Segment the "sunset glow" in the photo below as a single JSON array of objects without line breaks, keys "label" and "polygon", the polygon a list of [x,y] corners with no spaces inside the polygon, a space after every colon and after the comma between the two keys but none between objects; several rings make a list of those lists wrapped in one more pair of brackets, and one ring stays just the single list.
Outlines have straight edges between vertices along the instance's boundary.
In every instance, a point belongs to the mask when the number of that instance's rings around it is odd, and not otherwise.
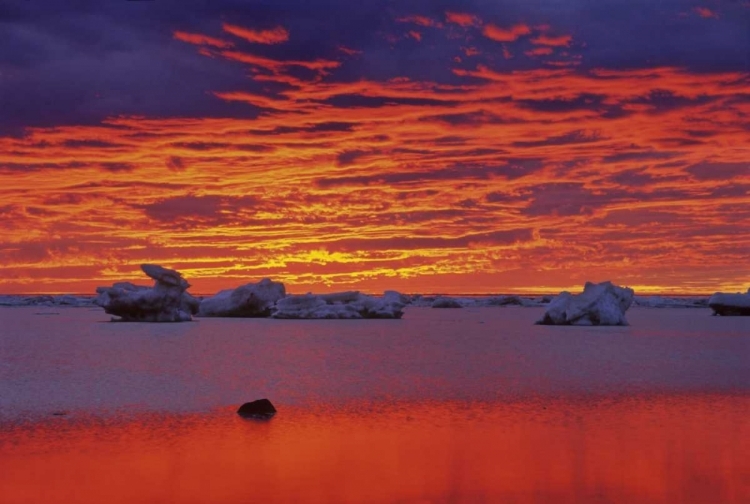
[{"label": "sunset glow", "polygon": [[[287,13],[269,8],[255,25],[252,16],[212,7],[211,19],[145,23],[158,2],[127,2],[102,16],[122,27],[124,48],[86,49],[66,31],[49,34],[50,41],[32,40],[43,29],[11,32],[22,44],[51,44],[54,37],[72,37],[55,60],[13,61],[9,49],[0,49],[0,119],[0,292],[92,292],[95,286],[122,280],[142,280],[139,265],[147,261],[180,270],[199,294],[268,277],[284,282],[290,292],[345,290],[466,293],[553,292],[607,279],[643,292],[702,292],[746,290],[750,275],[750,68],[748,64],[750,3],[711,1],[710,8],[673,0],[657,11],[665,28],[648,48],[624,35],[649,28],[638,18],[621,19],[623,39],[604,34],[591,13],[580,20],[570,13],[522,12],[522,1],[506,12],[469,9],[467,2],[439,12],[429,9],[398,12],[365,2],[380,14],[339,31],[330,29],[328,13]],[[688,32],[698,50],[677,48]],[[33,7],[18,6],[18,17],[29,16]],[[68,75],[86,68],[87,79]]]}]

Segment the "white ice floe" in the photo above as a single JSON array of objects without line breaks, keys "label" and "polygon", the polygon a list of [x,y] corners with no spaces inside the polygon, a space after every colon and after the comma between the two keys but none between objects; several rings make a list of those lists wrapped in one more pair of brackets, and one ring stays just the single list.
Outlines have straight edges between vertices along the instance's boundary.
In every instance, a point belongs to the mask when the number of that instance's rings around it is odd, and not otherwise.
[{"label": "white ice floe", "polygon": [[366,319],[379,318],[396,319],[401,318],[407,298],[395,291],[386,291],[382,297],[375,297],[362,294],[356,291],[319,295],[310,294],[302,295],[291,295],[278,300],[275,306],[274,318],[285,319]]},{"label": "white ice floe", "polygon": [[234,289],[223,290],[211,297],[206,298],[201,301],[198,316],[203,317],[266,317],[270,316],[277,301],[285,297],[286,293],[284,285],[279,282],[274,282],[266,277],[257,283],[249,283]]},{"label": "white ice floe", "polygon": [[750,288],[746,294],[716,293],[711,296],[708,301],[709,307],[713,310],[715,315],[732,316],[750,316]]},{"label": "white ice floe", "polygon": [[567,292],[563,292],[551,301],[543,317],[536,324],[551,325],[629,325],[624,314],[633,302],[634,294],[633,289],[620,287],[608,282],[597,284],[586,282],[583,293],[576,295]]},{"label": "white ice floe", "polygon": [[652,296],[634,296],[634,306],[653,308],[705,308],[707,305],[707,298],[695,297],[674,297]]},{"label": "white ice floe", "polygon": [[176,271],[167,269],[157,265],[145,264],[140,267],[148,276],[156,281],[153,287],[140,286],[127,282],[116,283],[110,287],[101,287],[97,288],[98,297],[94,300],[96,304],[103,307],[106,313],[118,316],[123,321],[158,322],[180,322],[193,320],[191,315],[197,313],[199,305],[198,300],[185,291],[191,285]]}]

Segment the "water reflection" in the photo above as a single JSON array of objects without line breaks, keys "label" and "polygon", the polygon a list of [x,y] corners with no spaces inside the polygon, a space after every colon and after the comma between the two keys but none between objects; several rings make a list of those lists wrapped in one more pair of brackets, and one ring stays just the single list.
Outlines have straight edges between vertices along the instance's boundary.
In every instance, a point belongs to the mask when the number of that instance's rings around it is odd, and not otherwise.
[{"label": "water reflection", "polygon": [[132,418],[96,419],[74,414],[31,424],[0,424],[0,493],[3,503],[116,503],[373,502],[654,503],[744,503],[750,501],[750,397],[693,395],[589,400],[530,401],[519,403],[393,403],[359,404],[315,410],[279,407],[279,414],[270,422],[244,421],[227,409],[204,415],[145,415]]}]

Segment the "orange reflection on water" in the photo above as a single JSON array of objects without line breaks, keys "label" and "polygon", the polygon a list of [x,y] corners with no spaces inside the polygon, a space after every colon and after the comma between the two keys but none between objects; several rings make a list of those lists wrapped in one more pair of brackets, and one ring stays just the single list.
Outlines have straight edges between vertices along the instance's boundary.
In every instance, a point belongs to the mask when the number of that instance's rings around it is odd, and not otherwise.
[{"label": "orange reflection on water", "polygon": [[591,502],[686,503],[744,503],[750,501],[750,443],[750,397],[684,396],[578,401],[533,401],[513,404],[423,403],[380,404],[321,410],[281,407],[278,416],[267,423],[241,420],[229,409],[207,415],[141,416],[136,419],[97,421],[69,416],[29,425],[0,425],[0,493],[3,503],[153,503],[176,502],[442,502],[587,503]]}]

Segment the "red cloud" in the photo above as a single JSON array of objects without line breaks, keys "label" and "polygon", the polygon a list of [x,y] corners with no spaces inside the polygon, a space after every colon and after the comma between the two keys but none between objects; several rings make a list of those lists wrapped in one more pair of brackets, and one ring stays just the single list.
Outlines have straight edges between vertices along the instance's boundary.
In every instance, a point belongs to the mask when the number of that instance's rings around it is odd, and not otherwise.
[{"label": "red cloud", "polygon": [[572,35],[550,36],[543,34],[531,40],[532,43],[538,45],[554,46],[558,47],[567,46],[569,45],[572,39]]},{"label": "red cloud", "polygon": [[446,17],[446,22],[450,23],[457,24],[463,27],[476,26],[481,24],[481,20],[477,16],[470,14],[466,13],[450,12],[450,11],[445,13]]},{"label": "red cloud", "polygon": [[530,50],[526,51],[523,53],[530,57],[539,56],[549,55],[553,53],[553,49],[549,47],[540,47]]},{"label": "red cloud", "polygon": [[719,17],[717,13],[708,8],[704,7],[695,7],[693,10],[702,17],[705,18],[717,18]]},{"label": "red cloud", "polygon": [[256,30],[244,28],[239,26],[225,23],[222,26],[224,31],[253,43],[268,44],[276,44],[286,42],[289,38],[289,32],[284,28],[279,26],[269,30]]},{"label": "red cloud", "polygon": [[438,22],[430,18],[424,16],[415,15],[411,16],[407,16],[396,19],[397,22],[406,23],[413,23],[425,27],[438,27],[443,26]]},{"label": "red cloud", "polygon": [[180,31],[175,31],[172,37],[178,40],[196,45],[207,45],[219,48],[229,48],[234,45],[230,42],[204,35],[184,32]]},{"label": "red cloud", "polygon": [[413,38],[418,41],[420,41],[422,40],[422,36],[420,32],[412,30],[413,31],[409,31],[409,36]]},{"label": "red cloud", "polygon": [[337,47],[338,50],[350,56],[361,54],[364,51],[352,49],[342,45],[341,45]]},{"label": "red cloud", "polygon": [[517,40],[520,36],[531,34],[531,29],[526,24],[518,24],[513,26],[509,29],[502,28],[490,23],[484,26],[483,33],[486,37],[499,42],[511,42]]}]

